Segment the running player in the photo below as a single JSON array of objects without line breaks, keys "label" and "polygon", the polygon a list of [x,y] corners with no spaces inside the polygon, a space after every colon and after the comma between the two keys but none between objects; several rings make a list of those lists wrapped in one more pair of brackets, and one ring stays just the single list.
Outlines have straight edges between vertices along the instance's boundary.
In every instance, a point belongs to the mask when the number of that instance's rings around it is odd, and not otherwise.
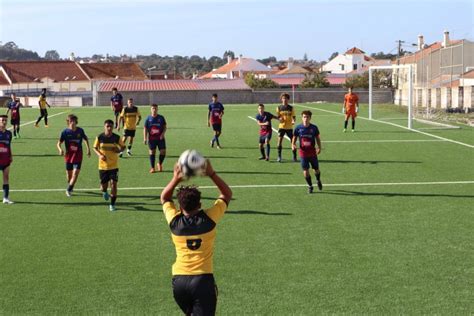
[{"label": "running player", "polygon": [[7,125],[8,115],[0,115],[0,168],[3,172],[3,204],[14,204],[9,198],[9,177],[10,165],[12,162],[12,156],[11,147],[12,133],[7,129]]},{"label": "running player", "polygon": [[[103,198],[107,201],[110,199],[109,211],[116,211],[115,203],[117,198],[118,168],[118,154],[125,149],[125,145],[119,135],[113,133],[114,122],[111,120],[106,120],[104,123],[104,132],[97,136],[94,143],[94,150],[99,158],[99,173],[101,185],[101,189],[103,193]],[[109,196],[108,192],[108,185],[110,181],[111,191]]]},{"label": "running player", "polygon": [[[124,126],[123,144],[126,144],[128,138],[130,138],[129,144],[127,148],[127,152],[128,156],[132,155],[131,149],[132,147],[137,125],[139,125],[141,119],[141,115],[139,109],[133,105],[133,98],[129,98],[127,103],[127,106],[121,111],[119,125],[116,130],[120,130],[120,126]],[[123,152],[121,152],[119,156],[122,157]]]},{"label": "running player", "polygon": [[194,186],[180,187],[177,192],[177,197],[179,204],[179,210],[175,205],[172,199],[174,190],[183,178],[179,165],[175,165],[173,177],[161,194],[161,202],[163,206],[163,211],[171,231],[172,240],[176,250],[176,260],[172,269],[172,284],[174,299],[181,309],[186,315],[215,315],[217,300],[217,288],[213,274],[213,251],[216,234],[216,225],[223,216],[232,197],[232,192],[228,185],[216,174],[208,160],[205,174],[214,182],[220,192],[219,196],[212,207],[204,210],[201,207],[201,192]]},{"label": "running player", "polygon": [[112,90],[113,97],[112,95],[111,100],[111,108],[114,112],[115,120],[115,128],[118,128],[119,122],[119,117],[123,109],[123,96],[119,93],[117,88],[115,86]]},{"label": "running player", "polygon": [[7,116],[10,111],[11,115],[10,122],[13,128],[13,136],[15,139],[20,137],[20,107],[22,106],[19,100],[19,99],[16,98],[16,94],[12,92],[10,101],[8,104],[8,108],[6,114]]},{"label": "running player", "polygon": [[[278,156],[277,161],[282,163],[282,142],[285,135],[291,140],[293,137],[293,127],[296,119],[294,110],[293,106],[289,104],[290,96],[288,93],[283,93],[279,96],[282,103],[281,105],[277,107],[277,115],[279,119],[278,142],[277,141]],[[296,150],[293,150],[293,161],[297,161],[296,154]]]},{"label": "running player", "polygon": [[[67,118],[67,128],[63,130],[57,143],[57,147],[60,155],[64,156],[66,165],[66,173],[68,185],[66,192],[67,197],[71,197],[76,182],[80,173],[83,156],[82,143],[83,139],[87,148],[87,155],[89,158],[91,154],[88,139],[83,129],[77,126],[78,122],[77,116],[71,113]],[[66,150],[65,154],[61,146],[64,141]]]},{"label": "running player", "polygon": [[[308,193],[313,193],[313,187],[311,177],[309,170],[310,166],[314,170],[318,188],[321,191],[323,187],[320,178],[321,174],[319,168],[319,164],[317,155],[319,155],[321,151],[321,143],[319,130],[317,126],[310,123],[312,115],[312,111],[302,111],[302,123],[297,126],[294,131],[294,135],[292,139],[292,149],[296,151],[296,142],[298,138],[300,147],[299,153],[304,176],[308,185]],[[317,144],[317,148],[315,148],[316,142]]]},{"label": "running player", "polygon": [[352,119],[352,132],[355,132],[355,119],[359,110],[359,104],[358,99],[359,101],[358,95],[354,93],[352,93],[352,87],[349,87],[348,92],[345,96],[344,99],[343,108],[343,112],[345,115],[344,127],[343,132],[346,132],[349,117],[353,118]]},{"label": "running player", "polygon": [[211,147],[214,147],[214,144],[216,144],[218,149],[222,149],[219,142],[219,137],[222,131],[222,118],[224,114],[224,107],[222,103],[218,102],[218,95],[213,93],[212,97],[212,101],[208,107],[208,127],[212,126],[214,132],[214,136],[210,143]]},{"label": "running player", "polygon": [[35,124],[35,127],[38,127],[38,125],[41,119],[44,117],[45,127],[48,127],[48,116],[47,107],[51,108],[50,107],[50,106],[46,99],[46,90],[47,89],[43,88],[40,97],[39,95],[39,100],[38,102],[40,110],[40,115],[37,120]]},{"label": "running player", "polygon": [[270,142],[272,135],[272,127],[271,120],[278,118],[269,112],[265,112],[265,108],[264,104],[258,104],[258,114],[256,115],[256,119],[257,123],[260,127],[259,138],[259,146],[261,154],[260,160],[264,160],[269,161],[270,151]]},{"label": "running player", "polygon": [[[146,119],[144,126],[143,136],[145,145],[149,144],[148,145],[149,149],[149,154],[150,162],[151,166],[150,173],[157,171],[161,172],[163,169],[163,164],[166,154],[166,147],[165,134],[167,127],[166,121],[163,116],[158,114],[158,108],[157,104],[151,104],[151,114]],[[156,152],[156,148],[158,147],[160,153],[159,156],[159,160],[155,170]]]}]

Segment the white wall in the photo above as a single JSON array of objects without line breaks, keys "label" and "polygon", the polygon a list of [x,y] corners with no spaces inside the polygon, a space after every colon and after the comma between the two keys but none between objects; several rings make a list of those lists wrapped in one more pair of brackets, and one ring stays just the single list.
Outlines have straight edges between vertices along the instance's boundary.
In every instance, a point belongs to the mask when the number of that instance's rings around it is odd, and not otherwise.
[{"label": "white wall", "polygon": [[[346,74],[354,70],[353,65],[357,63],[357,70],[364,66],[370,65],[372,63],[365,61],[364,56],[366,55],[360,54],[350,54],[346,55],[340,54],[323,66],[323,71],[330,72],[334,74]],[[344,69],[343,71],[341,65],[344,65]]]}]

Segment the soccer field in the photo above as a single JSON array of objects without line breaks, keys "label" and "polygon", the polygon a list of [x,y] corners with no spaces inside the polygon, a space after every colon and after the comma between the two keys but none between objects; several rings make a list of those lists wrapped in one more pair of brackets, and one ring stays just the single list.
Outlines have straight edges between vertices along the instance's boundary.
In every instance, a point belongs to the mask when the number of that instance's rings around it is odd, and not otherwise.
[{"label": "soccer field", "polygon": [[[425,130],[421,133],[367,119],[367,107],[362,105],[355,133],[342,133],[343,119],[340,104],[305,104],[296,106],[298,123],[302,109],[312,109],[312,122],[320,128],[323,147],[319,158],[324,189],[308,195],[300,164],[290,161],[289,141],[284,141],[283,163],[276,163],[276,133],[272,140],[271,162],[259,161],[258,126],[252,118],[258,113],[256,105],[226,105],[221,140],[222,150],[209,147],[212,131],[206,126],[207,106],[160,106],[159,111],[167,120],[167,156],[162,173],[149,174],[148,147],[143,144],[141,123],[132,151],[134,155],[120,160],[119,189],[116,212],[110,212],[100,193],[96,154],[85,158],[73,197],[67,198],[64,163],[55,146],[69,113],[76,113],[91,143],[102,130],[104,120],[112,117],[111,108],[50,109],[50,128],[35,128],[31,122],[38,116],[38,109],[22,109],[21,136],[12,143],[13,159],[10,176],[10,197],[16,204],[0,206],[0,314],[144,314],[181,315],[171,292],[171,267],[176,255],[159,200],[162,187],[171,179],[173,165],[182,150],[196,148],[212,161],[214,168],[233,189],[234,195],[228,211],[219,225],[214,257],[215,277],[219,289],[218,314],[229,315],[254,314],[474,314],[473,292],[474,286],[474,128],[465,126],[455,130]],[[192,182],[202,186],[204,208],[210,206],[219,194],[208,179],[196,178]],[[149,114],[149,107],[140,107],[143,119]],[[266,111],[275,113],[275,105],[267,105]]]}]

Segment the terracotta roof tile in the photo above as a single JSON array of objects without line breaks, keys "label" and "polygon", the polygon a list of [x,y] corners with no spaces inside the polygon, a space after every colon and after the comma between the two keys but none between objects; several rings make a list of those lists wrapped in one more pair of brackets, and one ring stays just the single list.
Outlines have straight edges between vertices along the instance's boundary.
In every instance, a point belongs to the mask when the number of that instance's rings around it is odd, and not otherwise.
[{"label": "terracotta roof tile", "polygon": [[98,89],[99,92],[111,91],[114,86],[120,91],[172,91],[195,90],[246,90],[250,89],[245,83],[243,79],[224,80],[220,79],[216,79],[214,80],[169,80],[125,81],[105,81],[101,83]]},{"label": "terracotta roof tile", "polygon": [[347,54],[345,55],[349,54],[365,54],[365,52],[356,47],[354,47],[350,49],[343,54]]},{"label": "terracotta roof tile", "polygon": [[[77,81],[85,81],[89,80],[80,69],[75,62],[69,61],[13,61],[6,61],[4,62],[0,62],[0,67],[4,67],[3,68],[13,83],[34,82],[35,77],[41,79],[47,77],[57,82],[61,81],[65,81],[65,79]],[[71,78],[75,77],[75,79]]]},{"label": "terracotta roof tile", "polygon": [[140,67],[135,63],[98,63],[80,64],[80,66],[88,75],[92,80],[96,80],[113,79],[117,77],[121,80],[144,80],[148,79],[146,75]]}]

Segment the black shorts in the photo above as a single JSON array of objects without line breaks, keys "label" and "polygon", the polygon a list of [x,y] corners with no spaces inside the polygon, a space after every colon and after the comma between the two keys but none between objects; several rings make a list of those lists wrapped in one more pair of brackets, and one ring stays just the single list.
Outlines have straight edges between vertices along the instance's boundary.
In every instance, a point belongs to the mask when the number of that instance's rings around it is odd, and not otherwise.
[{"label": "black shorts", "polygon": [[109,170],[99,170],[99,174],[100,180],[102,185],[103,184],[107,183],[112,180],[113,181],[118,182],[118,173],[119,169],[113,169]]},{"label": "black shorts", "polygon": [[136,132],[135,130],[131,130],[125,129],[124,132],[124,136],[127,137],[135,137],[135,132]]},{"label": "black shorts", "polygon": [[114,114],[115,116],[119,116],[121,114],[122,110],[114,110]]},{"label": "black shorts", "polygon": [[176,302],[184,313],[188,315],[192,314],[195,315],[215,315],[217,300],[217,287],[214,280],[213,274],[204,274],[200,275],[174,275],[172,281],[173,295]]},{"label": "black shorts", "polygon": [[259,142],[260,144],[264,144],[266,141],[270,141],[272,137],[272,133],[270,133],[266,135],[260,135],[259,138]]},{"label": "black shorts", "polygon": [[46,108],[44,109],[40,109],[40,114],[41,116],[45,116],[48,115],[47,109]]},{"label": "black shorts", "polygon": [[0,165],[0,171],[3,171],[11,165],[9,164],[5,165]]},{"label": "black shorts", "polygon": [[222,128],[222,124],[212,124],[212,127],[214,131],[221,132]]},{"label": "black shorts", "polygon": [[302,169],[304,170],[308,170],[310,167],[310,165],[312,169],[317,170],[319,169],[319,162],[317,156],[313,156],[315,157],[305,157],[307,158],[300,157],[300,161]]},{"label": "black shorts", "polygon": [[149,140],[148,145],[148,146],[150,150],[154,150],[158,147],[159,151],[160,150],[166,149],[166,143],[165,139],[160,139],[162,140]]},{"label": "black shorts", "polygon": [[66,170],[73,170],[75,169],[80,170],[81,168],[81,166],[82,162],[74,163],[67,163],[66,161]]},{"label": "black shorts", "polygon": [[293,130],[291,129],[279,129],[278,132],[279,137],[284,137],[286,133],[286,135],[290,138],[290,141],[293,137]]},{"label": "black shorts", "polygon": [[10,122],[11,125],[20,125],[20,120],[19,118],[17,119],[11,119]]}]

